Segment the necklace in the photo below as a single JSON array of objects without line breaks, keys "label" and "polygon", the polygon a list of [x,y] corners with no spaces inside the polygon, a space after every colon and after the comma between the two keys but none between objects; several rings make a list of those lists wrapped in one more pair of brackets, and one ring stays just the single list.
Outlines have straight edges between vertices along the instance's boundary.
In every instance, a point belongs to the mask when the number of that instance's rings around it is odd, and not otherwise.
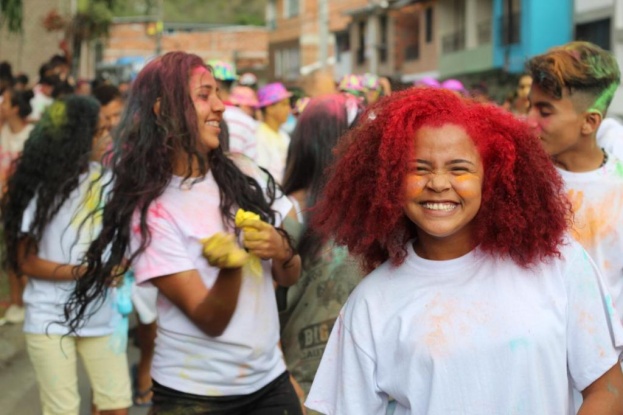
[{"label": "necklace", "polygon": [[603,154],[603,160],[599,167],[599,168],[603,167],[607,163],[608,159],[609,158],[607,152],[603,149],[605,148],[601,148],[601,150]]}]

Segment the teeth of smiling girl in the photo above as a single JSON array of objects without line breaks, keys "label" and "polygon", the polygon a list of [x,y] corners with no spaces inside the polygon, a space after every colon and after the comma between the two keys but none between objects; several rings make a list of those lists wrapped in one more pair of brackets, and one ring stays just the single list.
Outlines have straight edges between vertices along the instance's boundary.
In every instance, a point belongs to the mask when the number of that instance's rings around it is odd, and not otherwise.
[{"label": "teeth of smiling girl", "polygon": [[450,211],[454,209],[457,205],[458,204],[450,203],[424,203],[422,204],[426,209],[435,210],[446,211]]},{"label": "teeth of smiling girl", "polygon": [[204,124],[215,127],[219,127],[219,123],[216,121],[208,121]]}]

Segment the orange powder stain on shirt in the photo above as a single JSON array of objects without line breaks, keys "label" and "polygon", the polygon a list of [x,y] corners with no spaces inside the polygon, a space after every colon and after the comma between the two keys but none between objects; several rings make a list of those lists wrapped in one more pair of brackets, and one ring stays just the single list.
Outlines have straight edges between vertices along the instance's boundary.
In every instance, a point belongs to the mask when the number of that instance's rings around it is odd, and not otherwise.
[{"label": "orange powder stain on shirt", "polygon": [[574,215],[574,219],[572,229],[572,233],[575,239],[583,245],[586,249],[590,249],[601,243],[608,234],[615,231],[620,213],[611,212],[613,204],[609,203],[590,203],[585,200],[584,192],[571,190],[567,194],[571,202]]}]

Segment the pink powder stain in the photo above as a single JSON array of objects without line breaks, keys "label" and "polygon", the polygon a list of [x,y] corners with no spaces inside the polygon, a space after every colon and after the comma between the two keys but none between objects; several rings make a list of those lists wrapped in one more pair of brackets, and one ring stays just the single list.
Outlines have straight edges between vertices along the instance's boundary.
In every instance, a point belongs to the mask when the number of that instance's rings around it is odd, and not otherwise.
[{"label": "pink powder stain", "polygon": [[151,218],[165,219],[169,216],[166,211],[163,207],[161,203],[156,201],[156,202],[152,203],[149,209],[148,210],[148,217]]}]

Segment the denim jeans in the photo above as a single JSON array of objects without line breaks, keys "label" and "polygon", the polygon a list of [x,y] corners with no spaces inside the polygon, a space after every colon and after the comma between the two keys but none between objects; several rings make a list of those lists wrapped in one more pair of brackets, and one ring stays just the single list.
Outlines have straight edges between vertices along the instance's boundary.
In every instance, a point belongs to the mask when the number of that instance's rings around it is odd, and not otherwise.
[{"label": "denim jeans", "polygon": [[213,397],[196,395],[180,392],[157,383],[153,380],[153,405],[149,415],[302,415],[301,405],[292,385],[287,371],[256,392],[248,395],[222,396]]}]

